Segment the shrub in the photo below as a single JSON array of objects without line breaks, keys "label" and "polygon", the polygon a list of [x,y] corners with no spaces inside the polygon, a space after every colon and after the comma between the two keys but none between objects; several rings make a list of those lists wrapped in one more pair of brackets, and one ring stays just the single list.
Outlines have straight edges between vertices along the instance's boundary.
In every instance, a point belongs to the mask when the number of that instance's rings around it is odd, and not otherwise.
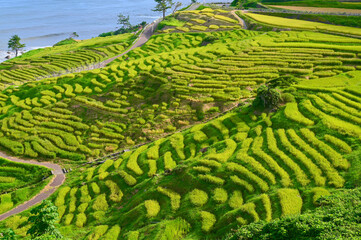
[{"label": "shrub", "polygon": [[166,152],[164,155],[164,163],[165,169],[174,169],[177,165],[177,163],[172,159],[172,155],[171,152]]},{"label": "shrub", "polygon": [[98,225],[100,226],[96,226],[91,234],[89,235],[87,239],[90,240],[97,240],[101,238],[106,232],[108,229],[108,225]]},{"label": "shrub", "polygon": [[87,218],[85,214],[83,213],[79,213],[76,218],[76,222],[75,225],[80,228],[82,228],[86,222]]}]

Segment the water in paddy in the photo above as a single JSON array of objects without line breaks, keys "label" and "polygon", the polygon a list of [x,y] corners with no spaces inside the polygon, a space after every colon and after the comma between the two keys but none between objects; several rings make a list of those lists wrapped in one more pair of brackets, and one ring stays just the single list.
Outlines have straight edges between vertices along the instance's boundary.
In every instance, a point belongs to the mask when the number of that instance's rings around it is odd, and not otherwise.
[{"label": "water in paddy", "polygon": [[[80,35],[80,39],[87,39],[98,36],[101,33],[111,31],[116,29],[117,15],[120,13],[130,16],[130,20],[133,25],[144,21],[151,22],[160,17],[162,13],[151,11],[155,5],[154,0],[30,0],[0,0],[0,61],[3,61],[7,51],[7,43],[10,37],[15,34],[19,35],[22,40],[26,45],[26,50],[34,49],[40,47],[51,46],[57,42],[70,36],[71,32],[76,32]],[[190,4],[191,0],[177,0],[185,6]],[[205,2],[219,2],[219,0],[208,0]]]}]

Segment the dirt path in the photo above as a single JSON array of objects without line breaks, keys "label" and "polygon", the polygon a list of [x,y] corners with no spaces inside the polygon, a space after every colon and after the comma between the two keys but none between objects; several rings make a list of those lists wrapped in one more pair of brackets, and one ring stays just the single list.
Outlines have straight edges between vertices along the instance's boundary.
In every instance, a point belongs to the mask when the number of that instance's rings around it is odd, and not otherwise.
[{"label": "dirt path", "polygon": [[62,167],[54,163],[44,162],[38,162],[34,160],[25,160],[19,159],[15,157],[12,157],[4,153],[0,152],[0,157],[4,158],[10,161],[21,163],[31,164],[46,167],[51,169],[53,174],[55,177],[45,186],[43,190],[28,201],[18,206],[11,210],[0,215],[0,221],[1,221],[11,216],[22,212],[37,204],[46,199],[60,187],[63,183],[65,179],[65,175],[62,171]]},{"label": "dirt path", "polygon": [[247,26],[245,21],[236,14],[237,13],[235,12],[239,10],[233,10],[232,12],[231,10],[232,15],[238,20],[240,25],[242,25],[243,30],[244,29],[247,29]]}]

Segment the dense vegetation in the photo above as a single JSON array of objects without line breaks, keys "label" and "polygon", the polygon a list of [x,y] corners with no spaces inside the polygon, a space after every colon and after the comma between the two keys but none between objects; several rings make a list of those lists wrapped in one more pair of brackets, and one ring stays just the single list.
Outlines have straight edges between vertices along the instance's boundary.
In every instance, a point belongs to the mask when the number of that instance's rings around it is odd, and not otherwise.
[{"label": "dense vegetation", "polygon": [[[274,25],[285,24],[301,31],[267,32],[241,30],[238,22],[230,12],[205,8],[203,10],[185,11],[167,18],[158,31],[146,44],[117,59],[105,68],[44,79],[6,88],[0,95],[0,145],[2,150],[24,157],[43,159],[56,159],[72,164],[73,170],[67,176],[67,181],[50,199],[58,209],[61,234],[72,239],[216,239],[220,238],[243,239],[290,239],[296,235],[324,239],[334,237],[359,237],[359,190],[343,190],[360,186],[361,111],[361,54],[360,39],[316,32],[322,25],[272,18]],[[3,222],[1,227],[14,229],[15,233],[24,237],[31,226],[27,223],[31,212],[24,212]],[[87,164],[82,163],[126,148],[130,148],[119,156]],[[336,26],[326,26],[329,32],[347,33],[355,29]],[[246,13],[249,18],[270,22],[269,16]],[[339,220],[334,225],[329,224],[332,218]]]}]

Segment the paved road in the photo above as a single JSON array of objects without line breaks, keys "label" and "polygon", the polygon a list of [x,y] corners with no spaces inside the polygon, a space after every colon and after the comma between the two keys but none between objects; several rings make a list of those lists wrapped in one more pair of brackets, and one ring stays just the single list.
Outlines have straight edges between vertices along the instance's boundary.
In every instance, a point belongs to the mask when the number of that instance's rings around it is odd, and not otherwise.
[{"label": "paved road", "polygon": [[62,167],[54,163],[44,162],[38,162],[34,160],[24,160],[9,156],[7,154],[0,152],[0,157],[4,158],[10,161],[21,163],[31,164],[35,165],[42,166],[52,169],[52,171],[55,177],[48,183],[40,193],[35,196],[30,200],[26,202],[7,212],[0,215],[0,221],[1,221],[13,215],[20,213],[24,211],[46,199],[53,193],[63,184],[65,179],[65,175],[62,171]]}]

